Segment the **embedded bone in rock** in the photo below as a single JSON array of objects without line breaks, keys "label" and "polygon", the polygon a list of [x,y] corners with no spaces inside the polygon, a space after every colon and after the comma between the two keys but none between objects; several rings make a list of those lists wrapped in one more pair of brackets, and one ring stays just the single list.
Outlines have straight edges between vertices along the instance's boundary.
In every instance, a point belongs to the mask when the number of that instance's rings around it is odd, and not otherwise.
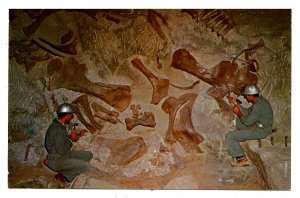
[{"label": "embedded bone in rock", "polygon": [[117,117],[112,116],[103,112],[96,112],[95,111],[94,116],[99,118],[105,121],[109,122],[113,124],[117,124],[118,122]]},{"label": "embedded bone in rock", "polygon": [[221,36],[222,40],[226,34],[233,28],[233,24],[228,24],[224,27],[226,28],[223,28],[217,31],[217,36]]},{"label": "embedded bone in rock", "polygon": [[[173,128],[173,132],[174,136],[179,142],[187,152],[200,152],[200,150],[198,146],[198,144],[204,141],[204,139],[201,135],[197,133],[193,125],[191,117],[192,113],[192,109],[194,104],[194,100],[191,100],[183,105],[178,111],[179,112],[176,116]],[[179,100],[181,99],[180,97]]]},{"label": "embedded bone in rock", "polygon": [[[42,38],[37,38],[41,41],[45,43],[52,48],[60,52],[71,55],[76,55],[77,53],[77,48],[76,50],[77,42],[77,38],[74,38],[71,42],[63,44],[59,44],[57,45],[50,42]],[[53,50],[48,50],[51,51]]]},{"label": "embedded bone in rock", "polygon": [[221,17],[219,20],[218,18],[218,22],[217,22],[213,25],[211,30],[212,32],[216,32],[222,28],[227,24],[229,23],[229,18],[225,16]]},{"label": "embedded bone in rock", "polygon": [[102,128],[102,126],[97,122],[93,116],[88,99],[87,95],[82,95],[78,97],[72,102],[72,103],[76,105],[85,113],[86,117],[90,120],[92,125],[97,129],[98,129],[98,130]]},{"label": "embedded bone in rock", "polygon": [[139,125],[143,125],[142,126],[154,128],[156,124],[154,114],[151,112],[144,112],[144,113],[141,118],[136,119],[132,118],[126,118],[125,121],[127,130],[131,130],[135,127]]},{"label": "embedded bone in rock", "polygon": [[67,61],[63,64],[61,68],[54,73],[50,78],[50,90],[58,89],[59,88],[64,88],[94,96],[102,100],[119,111],[123,112],[128,107],[130,103],[132,98],[131,91],[130,87],[126,85],[119,85],[100,83],[94,83],[87,79],[85,75],[87,69],[85,64],[81,64],[74,58],[72,57],[67,59]]},{"label": "embedded bone in rock", "polygon": [[182,9],[181,11],[182,13],[186,13],[190,15],[192,18],[193,19],[195,19],[197,23],[198,21],[199,12],[197,10],[191,9]]},{"label": "embedded bone in rock", "polygon": [[111,111],[107,109],[99,104],[95,102],[92,103],[92,108],[93,108],[95,112],[94,115],[96,117],[98,117],[105,121],[109,122],[113,124],[117,124],[118,123],[118,119],[119,113],[115,111]]},{"label": "embedded bone in rock", "polygon": [[250,59],[251,57],[255,52],[257,50],[261,48],[264,48],[265,47],[265,43],[263,39],[260,39],[258,42],[253,44],[251,43],[248,44],[248,48],[243,50],[237,55],[233,61],[239,57],[242,53],[245,53],[245,58],[248,63],[248,65],[250,65],[254,63],[252,62],[256,62],[256,64],[258,64],[255,59]]},{"label": "embedded bone in rock", "polygon": [[191,113],[193,105],[197,95],[193,93],[188,93],[181,96],[177,99],[174,97],[170,97],[163,102],[162,107],[163,111],[169,114],[169,124],[165,139],[166,142],[171,144],[176,142],[176,139],[182,145],[187,152],[191,152],[196,150],[199,151],[198,144],[204,141],[203,137],[200,134],[196,132],[192,123]]},{"label": "embedded bone in rock", "polygon": [[208,22],[206,25],[207,28],[211,28],[212,33],[213,31],[213,27],[223,20],[224,18],[225,20],[226,16],[222,14],[219,15]]},{"label": "embedded bone in rock", "polygon": [[91,105],[95,112],[100,112],[100,111],[115,117],[118,117],[119,115],[119,113],[115,111],[111,111],[99,104],[95,102],[94,101]]},{"label": "embedded bone in rock", "polygon": [[254,43],[249,43],[248,45],[248,49],[254,50],[258,50],[257,49],[265,47],[265,43],[263,39],[260,39],[258,42],[253,44]]},{"label": "embedded bone in rock", "polygon": [[136,58],[131,60],[132,65],[144,74],[153,86],[153,92],[151,102],[151,104],[158,104],[163,97],[167,96],[169,87],[169,80],[167,79],[160,79],[153,74],[145,67],[140,59]]},{"label": "embedded bone in rock", "polygon": [[201,19],[206,17],[212,12],[216,10],[212,9],[204,9],[200,14],[199,16]]},{"label": "embedded bone in rock", "polygon": [[124,166],[138,159],[147,153],[148,149],[143,138],[138,136],[134,136],[127,139],[112,139],[100,137],[96,137],[94,141],[97,145],[101,145],[101,146],[106,147],[111,150],[110,156],[107,162],[108,165],[115,165]]},{"label": "embedded bone in rock", "polygon": [[87,129],[88,130],[90,131],[88,132],[94,133],[100,129],[97,128],[87,121],[86,120],[83,115],[82,115],[79,107],[75,104],[73,104],[73,107],[72,105],[75,115],[76,113],[76,116],[80,121]]},{"label": "embedded bone in rock", "polygon": [[173,54],[173,58],[172,62],[171,67],[187,72],[195,76],[209,84],[213,86],[216,90],[210,90],[209,94],[216,99],[221,110],[221,114],[226,116],[228,119],[232,119],[232,114],[230,109],[224,107],[224,101],[220,100],[220,98],[224,98],[225,95],[233,91],[237,95],[241,95],[241,90],[248,84],[255,84],[259,81],[257,75],[253,72],[249,71],[247,67],[240,68],[236,62],[222,61],[217,65],[209,70],[204,69],[203,67],[199,65],[193,56],[185,49],[179,49]]},{"label": "embedded bone in rock", "polygon": [[220,93],[223,98],[227,93],[233,92],[239,96],[243,87],[247,84],[256,84],[258,80],[257,75],[246,68],[247,67],[240,68],[236,62],[222,61],[217,65],[211,69],[207,70],[199,64],[196,60],[190,53],[190,52],[185,49],[180,49],[174,52],[171,67],[184,71],[193,75],[197,77],[207,83],[215,87]]},{"label": "embedded bone in rock", "polygon": [[216,17],[221,14],[221,10],[217,10],[213,12],[208,16],[204,18],[202,18],[202,19],[206,26],[207,26],[207,23],[211,20],[212,20]]},{"label": "embedded bone in rock", "polygon": [[[81,109],[89,120],[90,120],[90,124],[87,124],[88,127],[92,129],[91,131],[92,133],[96,131],[101,129],[102,127],[95,119],[93,116],[89,103],[87,96],[88,95],[82,95],[78,97],[71,103],[78,107],[78,109],[76,112],[78,113],[78,110],[80,114],[78,119],[85,125],[84,123],[87,123],[82,115],[81,116],[80,109]],[[90,125],[94,126],[92,127],[88,126]]]},{"label": "embedded bone in rock", "polygon": [[157,22],[157,18],[160,18],[163,24],[164,25],[168,27],[168,25],[164,17],[159,13],[153,10],[149,10],[148,13],[147,20],[155,31],[160,37],[161,39],[166,40],[166,37],[162,30],[158,21]]},{"label": "embedded bone in rock", "polygon": [[139,117],[140,113],[139,111],[141,108],[140,104],[136,104],[135,106],[134,104],[130,106],[130,110],[132,110],[132,115],[133,113],[132,117],[133,119],[137,119]]}]

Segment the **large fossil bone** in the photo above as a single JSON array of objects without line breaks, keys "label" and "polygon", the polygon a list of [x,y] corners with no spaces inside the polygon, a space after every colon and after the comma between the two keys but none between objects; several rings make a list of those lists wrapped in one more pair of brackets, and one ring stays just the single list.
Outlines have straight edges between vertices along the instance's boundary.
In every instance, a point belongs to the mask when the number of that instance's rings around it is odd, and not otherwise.
[{"label": "large fossil bone", "polygon": [[136,58],[131,60],[132,65],[145,75],[152,85],[153,87],[153,92],[151,102],[151,104],[158,104],[163,97],[167,96],[169,87],[169,80],[167,79],[160,79],[153,74],[145,67],[140,59]]},{"label": "large fossil bone", "polygon": [[75,36],[72,40],[72,41],[62,44],[57,45],[50,42],[45,39],[41,38],[38,38],[38,39],[46,44],[52,48],[63,53],[71,55],[76,55],[77,53],[76,47],[77,45],[77,39]]},{"label": "large fossil bone", "polygon": [[100,131],[100,129],[94,126],[85,119],[81,112],[80,107],[79,108],[76,104],[72,104],[74,105],[72,106],[77,118],[78,118],[83,125],[92,133],[94,133],[98,131],[99,129]]},{"label": "large fossil bone", "polygon": [[183,147],[184,147],[186,151],[190,152],[193,150],[199,150],[197,145],[204,140],[202,136],[198,133],[196,131],[193,126],[191,117],[192,109],[195,100],[197,95],[193,93],[188,93],[181,96],[177,99],[174,97],[170,97],[163,102],[162,107],[164,112],[169,114],[169,125],[166,133],[165,140],[168,143],[174,143],[178,140]]},{"label": "large fossil bone", "polygon": [[256,84],[258,80],[257,75],[244,67],[240,69],[236,62],[225,61],[221,61],[218,65],[208,70],[199,64],[196,60],[190,53],[190,52],[185,49],[179,49],[174,52],[171,67],[184,71],[191,74],[195,76],[218,89],[222,97],[231,92],[233,92],[239,96],[243,87],[247,84]]},{"label": "large fossil bone", "polygon": [[141,117],[136,119],[134,118],[126,118],[125,121],[127,130],[131,130],[135,127],[139,125],[143,125],[142,126],[154,128],[156,124],[154,114],[151,112],[144,112],[142,116]]},{"label": "large fossil bone", "polygon": [[178,86],[170,83],[168,79],[160,79],[153,74],[144,66],[142,62],[139,58],[136,58],[131,60],[132,65],[140,71],[145,75],[152,85],[153,89],[152,99],[151,100],[151,104],[158,104],[163,97],[167,96],[168,92],[169,86],[170,85],[176,88],[184,90],[191,89],[200,82],[198,81],[194,82],[192,85],[185,87]]},{"label": "large fossil bone", "polygon": [[107,109],[101,105],[95,102],[94,101],[91,105],[94,110],[95,111],[94,116],[101,118],[101,119],[114,124],[117,124],[119,120],[118,119],[119,113],[115,111],[111,111]]},{"label": "large fossil bone", "polygon": [[[97,122],[93,116],[89,103],[87,96],[88,95],[82,95],[78,97],[72,102],[74,108],[75,105],[75,113],[78,118],[87,128],[89,130],[93,133],[96,131],[101,129],[102,127],[102,125]],[[90,123],[85,120],[84,115],[83,117],[80,110],[82,110],[86,116],[90,121]]]},{"label": "large fossil bone", "polygon": [[241,95],[241,90],[248,84],[255,84],[259,81],[255,72],[249,71],[248,67],[244,67],[240,68],[236,62],[222,61],[217,65],[211,69],[207,70],[197,62],[195,58],[185,49],[178,49],[173,55],[171,67],[182,70],[195,76],[214,87],[214,89],[209,90],[208,94],[215,98],[219,105],[221,109],[221,113],[228,115],[229,122],[232,118],[231,114],[232,114],[230,109],[224,107],[224,101],[219,99],[233,91],[236,95]]},{"label": "large fossil bone", "polygon": [[167,27],[168,27],[168,25],[164,17],[159,13],[154,10],[149,10],[148,13],[147,20],[155,31],[160,37],[161,39],[166,40],[166,37],[162,30],[158,21],[157,18],[160,18],[162,22],[163,25]]},{"label": "large fossil bone", "polygon": [[94,83],[87,79],[85,75],[86,71],[86,67],[84,64],[80,64],[75,58],[72,57],[67,59],[67,60],[62,66],[58,68],[50,78],[50,84],[49,89],[52,90],[60,88],[64,88],[94,96],[102,100],[119,111],[124,111],[128,107],[130,103],[132,98],[131,91],[130,87],[126,85],[119,85],[99,83]]}]

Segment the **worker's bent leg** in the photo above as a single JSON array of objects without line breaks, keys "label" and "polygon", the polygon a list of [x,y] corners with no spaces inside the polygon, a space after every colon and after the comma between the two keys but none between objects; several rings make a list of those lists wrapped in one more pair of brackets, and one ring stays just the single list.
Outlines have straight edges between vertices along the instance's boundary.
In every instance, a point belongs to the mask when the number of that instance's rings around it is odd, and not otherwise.
[{"label": "worker's bent leg", "polygon": [[78,159],[72,158],[66,158],[68,159],[61,160],[61,161],[58,166],[59,166],[60,171],[67,179],[70,182],[74,180],[76,176],[77,176],[89,170],[90,166],[90,163],[86,161]]},{"label": "worker's bent leg", "polygon": [[258,134],[256,131],[248,130],[235,130],[237,131],[233,131],[226,134],[226,143],[230,153],[231,154],[233,158],[234,157],[244,156],[245,154],[242,148],[241,147],[240,142],[243,142],[247,140],[254,140],[259,138]]},{"label": "worker's bent leg", "polygon": [[70,154],[70,158],[74,158],[83,160],[88,162],[92,159],[93,155],[92,152],[88,151],[71,151]]}]

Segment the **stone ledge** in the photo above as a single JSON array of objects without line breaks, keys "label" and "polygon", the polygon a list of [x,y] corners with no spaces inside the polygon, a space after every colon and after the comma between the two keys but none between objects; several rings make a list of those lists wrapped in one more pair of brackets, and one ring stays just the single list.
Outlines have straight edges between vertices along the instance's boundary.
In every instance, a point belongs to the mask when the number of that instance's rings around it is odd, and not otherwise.
[{"label": "stone ledge", "polygon": [[290,190],[291,186],[291,151],[290,147],[286,147],[280,143],[278,146],[266,145],[260,148],[258,146],[257,141],[248,141],[242,144],[243,148],[244,147],[247,154],[257,168],[266,185],[269,189],[278,190]]}]

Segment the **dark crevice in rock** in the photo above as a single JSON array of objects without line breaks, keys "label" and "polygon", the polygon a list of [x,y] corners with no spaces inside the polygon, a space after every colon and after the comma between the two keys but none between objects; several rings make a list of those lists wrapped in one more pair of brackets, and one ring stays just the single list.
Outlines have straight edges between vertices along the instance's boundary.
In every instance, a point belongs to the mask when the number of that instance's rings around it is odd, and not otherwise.
[{"label": "dark crevice in rock", "polygon": [[250,149],[247,143],[246,143],[242,146],[244,147],[246,152],[248,156],[251,160],[254,166],[256,166],[257,169],[263,182],[262,186],[264,190],[272,190],[272,188],[268,181],[269,181],[268,178],[267,172],[265,168],[264,164],[259,154],[258,154]]}]

